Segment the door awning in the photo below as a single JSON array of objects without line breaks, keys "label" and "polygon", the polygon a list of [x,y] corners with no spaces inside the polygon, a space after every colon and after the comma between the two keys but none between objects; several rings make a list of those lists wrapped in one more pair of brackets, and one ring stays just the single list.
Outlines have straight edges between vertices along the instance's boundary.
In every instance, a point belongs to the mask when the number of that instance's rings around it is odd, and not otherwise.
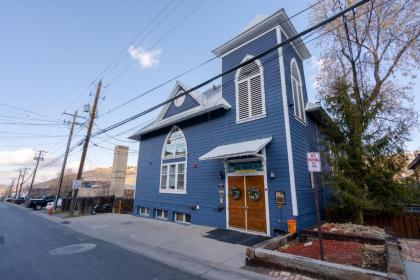
[{"label": "door awning", "polygon": [[239,157],[257,155],[267,144],[271,142],[272,138],[270,137],[268,138],[264,138],[255,140],[236,143],[218,146],[207,153],[198,158],[200,160],[205,160],[222,159]]}]

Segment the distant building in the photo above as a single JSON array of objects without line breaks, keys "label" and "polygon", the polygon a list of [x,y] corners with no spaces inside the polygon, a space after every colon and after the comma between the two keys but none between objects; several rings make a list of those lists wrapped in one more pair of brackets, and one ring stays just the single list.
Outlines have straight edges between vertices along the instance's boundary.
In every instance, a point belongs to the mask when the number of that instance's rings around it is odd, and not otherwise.
[{"label": "distant building", "polygon": [[[303,42],[299,39],[224,76],[221,85],[214,86],[204,91],[194,91],[164,106],[155,120],[135,133],[129,138],[140,141],[137,182],[135,191],[134,214],[170,221],[199,224],[271,236],[277,231],[288,231],[288,225],[297,225],[298,230],[315,224],[316,220],[313,191],[306,161],[307,152],[319,151],[318,128],[325,116],[325,112],[320,105],[308,102],[303,65],[303,61],[311,56]],[[221,60],[222,70],[227,70],[248,60],[297,34],[283,9],[247,29],[213,51]],[[178,81],[170,92],[169,99],[189,90],[188,86]],[[322,187],[319,194],[322,198]]]},{"label": "distant building", "polygon": [[420,185],[420,153],[417,153],[415,158],[409,163],[408,168],[408,169],[413,171],[416,179],[417,184]]}]

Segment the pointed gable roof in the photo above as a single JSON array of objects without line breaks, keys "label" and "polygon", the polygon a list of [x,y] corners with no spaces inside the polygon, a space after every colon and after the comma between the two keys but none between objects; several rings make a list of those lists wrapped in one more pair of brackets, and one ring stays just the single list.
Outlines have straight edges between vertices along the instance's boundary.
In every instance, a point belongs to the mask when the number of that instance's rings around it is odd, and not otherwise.
[{"label": "pointed gable roof", "polygon": [[[250,22],[242,32],[233,38],[223,44],[217,48],[212,51],[218,56],[222,56],[230,51],[243,44],[252,40],[256,37],[271,29],[279,25],[285,33],[285,35],[289,38],[296,35],[298,33],[294,26],[287,15],[284,9],[282,9],[267,17],[260,15]],[[306,59],[311,56],[309,51],[304,43],[300,37],[291,43],[294,47],[302,59]]]},{"label": "pointed gable roof", "polygon": [[[179,123],[188,119],[214,111],[222,109],[225,110],[229,110],[232,106],[222,97],[222,88],[220,84],[219,86],[213,86],[203,92],[195,91],[190,93],[192,98],[197,101],[198,105],[170,116],[165,117],[167,111],[172,103],[166,104],[161,110],[157,118],[150,122],[128,138],[134,140],[140,140],[141,136],[150,132]],[[169,95],[168,99],[176,96],[180,88],[187,90],[191,89],[180,82],[177,82]]]},{"label": "pointed gable roof", "polygon": [[[176,96],[178,94],[180,90],[186,91],[190,90],[191,87],[190,87],[183,83],[179,81],[176,81],[176,82],[172,89],[170,94],[167,99],[167,100],[172,98]],[[156,120],[157,121],[159,121],[163,119],[170,106],[172,102],[166,104],[162,107],[160,112]],[[203,99],[202,98],[201,93],[197,91],[194,91],[187,94],[192,97],[198,104],[202,105],[202,102],[199,101]]]}]

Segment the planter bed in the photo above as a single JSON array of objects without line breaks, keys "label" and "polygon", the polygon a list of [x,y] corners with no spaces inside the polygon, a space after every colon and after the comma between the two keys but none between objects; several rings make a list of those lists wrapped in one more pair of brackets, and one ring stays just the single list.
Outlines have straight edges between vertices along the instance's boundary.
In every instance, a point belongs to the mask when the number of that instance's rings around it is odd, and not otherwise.
[{"label": "planter bed", "polygon": [[[322,225],[323,239],[350,241],[367,244],[385,244],[385,238],[387,235],[382,228],[376,227],[365,226],[350,224],[339,224],[327,223]],[[312,228],[303,230],[301,235],[304,237],[317,237],[318,235],[317,228]]]},{"label": "planter bed", "polygon": [[[385,245],[372,245],[349,241],[333,240],[323,240],[324,256],[325,261],[339,264],[355,266],[356,267],[371,269],[384,272],[386,271],[385,250]],[[314,259],[319,259],[319,240],[317,239],[310,238],[305,242],[303,243],[296,240],[284,246],[277,248],[277,251],[284,253],[301,256]]]},{"label": "planter bed", "polygon": [[317,238],[313,238],[313,233],[317,234],[316,230],[306,230],[302,238],[296,239],[296,235],[279,236],[247,249],[247,264],[276,268],[306,275],[320,279],[395,279],[406,280],[404,268],[400,254],[398,241],[394,238],[385,234],[381,229],[346,224],[342,225],[336,225],[323,227],[323,233],[327,238],[323,239],[325,261],[319,260],[319,242]]}]

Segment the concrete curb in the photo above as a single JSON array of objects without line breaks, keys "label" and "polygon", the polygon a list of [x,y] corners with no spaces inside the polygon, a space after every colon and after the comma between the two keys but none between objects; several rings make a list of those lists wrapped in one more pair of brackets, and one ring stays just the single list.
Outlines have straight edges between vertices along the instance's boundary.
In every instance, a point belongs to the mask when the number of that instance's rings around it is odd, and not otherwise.
[{"label": "concrete curb", "polygon": [[319,260],[277,252],[270,250],[258,248],[254,250],[255,261],[269,263],[284,268],[289,271],[298,272],[302,272],[306,274],[327,279],[348,280],[382,280],[389,279],[387,273],[378,272],[373,270],[364,269],[345,265],[337,264]]}]

